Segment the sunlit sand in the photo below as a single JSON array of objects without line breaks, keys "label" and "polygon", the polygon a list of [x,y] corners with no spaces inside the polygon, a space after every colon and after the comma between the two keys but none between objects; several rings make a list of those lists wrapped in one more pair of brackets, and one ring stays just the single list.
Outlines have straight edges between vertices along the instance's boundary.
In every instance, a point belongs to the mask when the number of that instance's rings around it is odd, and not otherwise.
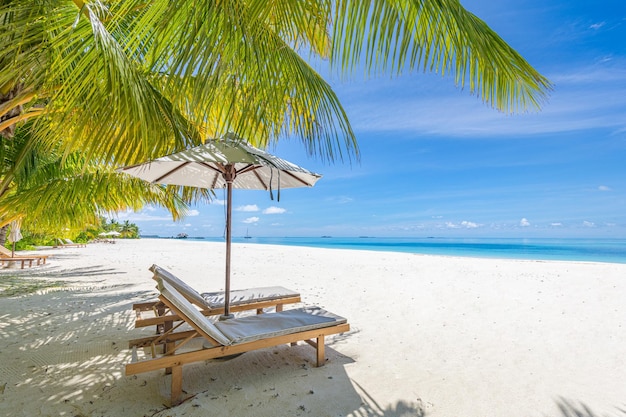
[{"label": "sunlit sand", "polygon": [[203,416],[207,415],[294,416],[537,416],[620,416],[626,408],[626,328],[626,264],[479,259],[246,244],[234,244],[232,258],[232,287],[239,288],[280,285],[301,293],[304,305],[317,305],[348,318],[352,331],[329,339],[324,367],[314,368],[315,352],[309,345],[283,346],[246,353],[231,360],[195,363],[184,368],[183,390],[187,401],[168,410],[169,378],[161,371],[125,377],[124,366],[131,360],[126,341],[153,333],[151,328],[135,329],[131,304],[154,299],[157,293],[148,266],[157,263],[201,291],[223,289],[224,249],[223,244],[197,241],[145,239],[41,251],[50,256],[46,265],[0,271],[1,306],[0,361],[0,414],[38,416]]}]

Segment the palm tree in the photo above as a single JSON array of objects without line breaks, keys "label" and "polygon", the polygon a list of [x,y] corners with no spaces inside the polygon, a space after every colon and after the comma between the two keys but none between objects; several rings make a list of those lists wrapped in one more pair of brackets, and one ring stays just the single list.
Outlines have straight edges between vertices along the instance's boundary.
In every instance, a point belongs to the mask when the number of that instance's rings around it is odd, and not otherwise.
[{"label": "palm tree", "polygon": [[[318,0],[298,1],[276,0],[122,0],[105,2],[101,0],[8,0],[0,6],[0,134],[0,141],[11,141],[17,126],[23,125],[42,152],[54,153],[62,158],[77,154],[80,168],[132,164],[200,143],[204,139],[232,131],[261,147],[286,137],[298,137],[309,152],[331,160],[358,155],[356,140],[344,110],[332,89],[303,57],[327,59],[331,68],[349,76],[361,68],[371,75],[424,70],[453,75],[457,85],[465,87],[492,106],[507,113],[541,106],[551,84],[478,18],[463,8],[457,0]],[[0,179],[0,194],[16,181],[13,176],[27,160],[21,157],[15,160],[16,171],[6,171]]]},{"label": "palm tree", "polygon": [[119,231],[121,232],[121,236],[125,238],[137,238],[139,235],[139,230],[137,226],[129,221],[130,220],[125,220],[120,227]]},{"label": "palm tree", "polygon": [[257,0],[232,0],[216,2],[212,0],[126,0],[114,2],[70,0],[7,1],[0,9],[3,18],[0,86],[4,108],[2,130],[25,118],[37,118],[36,136],[45,143],[58,143],[61,135],[69,149],[79,148],[88,155],[101,154],[125,164],[162,154],[201,139],[202,132],[212,135],[231,130],[262,145],[286,135],[297,135],[310,150],[331,158],[338,144],[350,148],[356,144],[344,111],[330,87],[298,53],[326,58],[344,74],[363,66],[372,73],[424,70],[454,74],[455,81],[499,109],[509,111],[540,104],[550,83],[480,20],[463,8],[457,0],[336,0],[312,0],[305,2]]},{"label": "palm tree", "polygon": [[[120,175],[108,165],[86,160],[76,152],[63,157],[60,153],[43,152],[29,135],[30,130],[18,128],[12,140],[1,142],[0,153],[3,157],[0,166],[0,176],[13,178],[4,189],[0,189],[0,227],[14,218],[23,218],[22,228],[59,236],[66,235],[66,230],[79,231],[90,225],[96,226],[100,225],[100,215],[130,209],[138,209],[148,203],[160,205],[169,209],[174,218],[184,216],[190,197],[181,193],[180,189],[151,184],[125,176]],[[19,166],[13,163],[17,158],[26,161]],[[0,232],[0,244],[2,244],[2,237]]]}]

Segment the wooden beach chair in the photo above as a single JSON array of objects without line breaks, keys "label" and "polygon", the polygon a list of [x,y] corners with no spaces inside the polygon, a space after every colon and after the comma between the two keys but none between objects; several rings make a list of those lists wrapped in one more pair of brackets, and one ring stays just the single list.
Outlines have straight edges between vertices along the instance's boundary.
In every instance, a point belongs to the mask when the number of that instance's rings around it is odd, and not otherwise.
[{"label": "wooden beach chair", "polygon": [[21,269],[24,269],[26,263],[28,263],[29,267],[32,267],[34,261],[36,265],[45,264],[49,255],[14,255],[11,251],[7,249],[3,246],[0,246],[0,264],[3,266],[6,261],[7,263],[14,262],[21,262]]},{"label": "wooden beach chair", "polygon": [[[275,308],[276,312],[282,311],[284,305],[297,303],[301,302],[300,293],[281,287],[260,287],[241,290],[231,291],[230,304],[230,310],[234,312],[256,310],[258,314],[263,313],[265,308]],[[207,316],[219,315],[224,313],[224,292],[200,293],[168,271],[154,264],[150,269],[153,273],[153,280],[162,279],[172,286],[190,302],[195,305]],[[181,319],[161,301],[156,300],[147,302],[133,304],[133,310],[136,318],[134,327],[142,327],[156,325],[158,333],[168,330],[172,323]]]},{"label": "wooden beach chair", "polygon": [[[318,307],[309,307],[235,318],[223,321],[213,322],[200,311],[172,286],[158,276],[156,278],[160,292],[160,300],[179,316],[183,321],[166,333],[146,340],[142,346],[150,347],[151,354],[140,361],[137,351],[137,345],[132,345],[132,361],[124,368],[127,376],[162,369],[171,374],[171,401],[173,405],[180,402],[182,391],[182,367],[190,363],[225,357],[255,350],[286,344],[294,345],[301,341],[305,341],[316,349],[316,366],[322,366],[325,361],[325,337],[349,331],[350,327],[345,318],[333,314]],[[201,337],[212,346],[206,347],[200,343],[187,343],[196,337]],[[184,323],[188,324],[193,330],[175,332]],[[165,354],[157,354],[157,347],[165,344]]]},{"label": "wooden beach chair", "polygon": [[54,248],[65,247],[76,247],[78,248],[85,247],[88,245],[85,243],[74,243],[72,240],[68,239],[62,239],[56,238],[57,243],[54,247]]}]

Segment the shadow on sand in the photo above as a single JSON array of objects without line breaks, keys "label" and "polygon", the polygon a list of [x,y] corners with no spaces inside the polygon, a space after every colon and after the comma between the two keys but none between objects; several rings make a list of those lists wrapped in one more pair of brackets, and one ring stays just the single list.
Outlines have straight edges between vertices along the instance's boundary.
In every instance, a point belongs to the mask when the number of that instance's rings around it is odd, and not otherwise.
[{"label": "shadow on sand", "polygon": [[590,407],[583,403],[563,398],[558,399],[556,402],[561,413],[562,417],[622,417],[626,416],[626,408],[615,407],[614,411],[598,413],[593,411]]},{"label": "shadow on sand", "polygon": [[[105,287],[104,283],[107,275],[116,275],[124,273],[112,268],[101,266],[96,266],[80,268],[62,269],[57,266],[43,265],[43,266],[26,270],[7,268],[0,270],[0,297],[10,297],[27,295],[34,293],[44,293],[52,291],[71,290],[93,288],[101,288]],[[102,279],[95,282],[89,280],[88,287],[82,278],[89,277],[97,277],[102,275]]]},{"label": "shadow on sand", "polygon": [[[127,340],[151,333],[153,329],[134,329],[134,317],[130,308],[133,302],[148,300],[157,294],[153,291],[136,291],[133,285],[106,287],[106,275],[118,273],[114,269],[102,266],[69,270],[49,270],[44,273],[48,279],[72,280],[75,289],[65,287],[63,291],[38,292],[25,296],[0,298],[0,415],[12,415],[17,409],[24,415],[120,416],[125,415],[167,416],[172,415],[204,416],[216,410],[229,410],[230,415],[273,416],[277,415],[354,416],[425,416],[420,405],[401,402],[388,407],[381,406],[347,375],[346,368],[354,361],[340,353],[343,338],[331,339],[327,349],[328,363],[322,368],[313,367],[314,350],[306,344],[291,347],[286,345],[247,353],[231,360],[195,363],[185,367],[183,389],[190,398],[175,408],[167,408],[170,377],[159,370],[129,377],[124,375],[124,365],[130,361],[131,352],[127,347]],[[37,279],[37,274],[32,272],[12,278],[23,283]],[[73,278],[91,276],[80,284]]]}]

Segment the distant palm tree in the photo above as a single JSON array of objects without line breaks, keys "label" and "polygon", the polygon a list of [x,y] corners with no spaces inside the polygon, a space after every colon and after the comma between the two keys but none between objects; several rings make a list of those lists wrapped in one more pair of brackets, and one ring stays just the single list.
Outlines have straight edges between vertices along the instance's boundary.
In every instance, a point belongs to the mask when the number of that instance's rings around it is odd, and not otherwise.
[{"label": "distant palm tree", "polygon": [[125,220],[121,226],[119,230],[121,233],[121,237],[128,238],[135,238],[139,237],[139,229],[137,225],[133,223],[132,224],[129,220]]}]

